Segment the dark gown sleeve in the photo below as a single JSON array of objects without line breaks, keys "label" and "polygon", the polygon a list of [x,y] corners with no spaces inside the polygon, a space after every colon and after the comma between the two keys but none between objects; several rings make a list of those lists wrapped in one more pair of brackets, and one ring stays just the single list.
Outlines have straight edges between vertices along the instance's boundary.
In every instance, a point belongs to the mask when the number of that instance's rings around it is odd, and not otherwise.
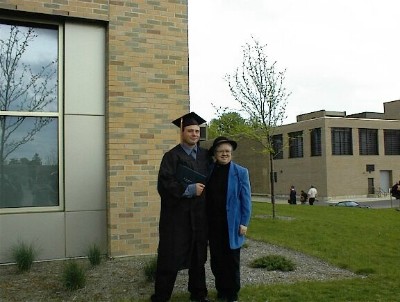
[{"label": "dark gown sleeve", "polygon": [[172,206],[178,202],[181,198],[186,188],[184,185],[177,181],[175,176],[178,163],[178,159],[176,147],[166,153],[163,157],[160,166],[158,178],[158,184],[157,188],[163,202],[170,203],[165,206]]}]

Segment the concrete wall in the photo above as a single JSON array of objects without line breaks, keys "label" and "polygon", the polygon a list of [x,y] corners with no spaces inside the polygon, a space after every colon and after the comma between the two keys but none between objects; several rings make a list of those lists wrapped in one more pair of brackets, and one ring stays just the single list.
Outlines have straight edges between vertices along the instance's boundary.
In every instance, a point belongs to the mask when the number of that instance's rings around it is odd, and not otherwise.
[{"label": "concrete wall", "polygon": [[[0,213],[0,261],[5,262],[9,261],[8,247],[19,239],[26,241],[34,240],[41,247],[40,259],[51,259],[85,255],[88,244],[94,242],[100,244],[111,257],[155,253],[158,242],[158,224],[160,201],[156,188],[158,169],[163,153],[179,142],[179,131],[170,121],[189,111],[187,1],[175,0],[161,1],[134,1],[123,0],[113,1],[95,0],[91,1],[19,0],[7,0],[0,3],[0,14],[5,17],[37,22],[55,22],[65,27],[65,43],[63,51],[65,74],[63,80],[65,97],[64,128],[62,132],[65,189],[62,193],[63,209],[55,212],[15,213]],[[99,50],[94,56],[92,49]],[[94,35],[100,38],[93,41]]]},{"label": "concrete wall", "polygon": [[[63,100],[64,108],[60,132],[62,158],[63,184],[60,188],[60,202],[61,206],[59,211],[49,211],[45,208],[33,209],[9,209],[0,216],[0,262],[10,262],[10,247],[20,241],[27,242],[32,242],[39,251],[37,259],[49,259],[82,256],[86,254],[89,244],[97,243],[105,253],[107,249],[106,190],[105,132],[105,42],[106,30],[104,26],[94,24],[72,23],[66,22],[60,27],[64,42],[64,64],[65,85],[59,85],[65,92]],[[85,79],[79,82],[79,78]]]},{"label": "concrete wall", "polygon": [[397,101],[388,102],[384,103],[384,109],[385,119],[395,119],[399,120],[400,118],[400,100],[395,100]]}]

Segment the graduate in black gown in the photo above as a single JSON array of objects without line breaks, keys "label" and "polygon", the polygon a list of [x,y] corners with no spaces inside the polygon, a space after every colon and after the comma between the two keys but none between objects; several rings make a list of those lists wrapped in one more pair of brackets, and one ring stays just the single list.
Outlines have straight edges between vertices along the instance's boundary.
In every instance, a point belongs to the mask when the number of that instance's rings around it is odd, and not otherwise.
[{"label": "graduate in black gown", "polygon": [[190,179],[185,181],[177,177],[177,171],[180,165],[185,166],[205,176],[208,174],[208,168],[210,164],[210,158],[207,150],[200,147],[198,143],[200,138],[200,125],[206,121],[192,112],[172,122],[181,129],[181,143],[177,145],[164,154],[160,167],[158,178],[158,191],[161,198],[161,206],[159,226],[159,240],[155,291],[151,298],[152,302],[162,302],[170,300],[178,271],[184,269],[188,269],[189,278],[188,287],[191,301],[208,302],[205,276],[205,263],[207,259],[207,228],[205,196],[203,192],[205,188],[205,182],[190,183]]}]

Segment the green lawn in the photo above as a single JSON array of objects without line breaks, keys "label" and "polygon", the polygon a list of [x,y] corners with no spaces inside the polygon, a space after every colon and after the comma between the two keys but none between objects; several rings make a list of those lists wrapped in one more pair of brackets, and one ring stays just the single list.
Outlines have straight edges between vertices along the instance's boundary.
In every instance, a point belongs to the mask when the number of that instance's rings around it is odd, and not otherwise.
[{"label": "green lawn", "polygon": [[[259,203],[254,203],[253,216],[249,230],[249,237],[287,247],[317,257],[337,266],[348,269],[358,274],[368,274],[368,278],[349,280],[343,280],[324,282],[304,282],[293,285],[275,285],[243,288],[240,295],[241,301],[336,301],[400,301],[400,212],[393,209],[370,209],[309,206],[302,206],[276,205],[278,219],[257,218],[258,215],[271,215],[271,204]],[[280,215],[294,218],[292,220],[279,219]]]},{"label": "green lawn", "polygon": [[[261,286],[245,286],[240,293],[240,301],[258,301],[263,302],[286,301],[305,302],[316,301],[320,302],[363,301],[400,301],[400,212],[393,209],[371,209],[312,206],[295,206],[276,204],[276,219],[264,218],[272,213],[272,205],[265,203],[253,203],[253,214],[248,233],[250,238],[290,248],[321,259],[339,267],[348,269],[358,274],[367,275],[367,277],[347,280],[301,282],[294,284],[277,284]],[[188,296],[184,294],[176,294],[171,301],[187,301]],[[279,217],[290,217],[294,219],[279,219]],[[215,291],[210,289],[212,298]]]}]

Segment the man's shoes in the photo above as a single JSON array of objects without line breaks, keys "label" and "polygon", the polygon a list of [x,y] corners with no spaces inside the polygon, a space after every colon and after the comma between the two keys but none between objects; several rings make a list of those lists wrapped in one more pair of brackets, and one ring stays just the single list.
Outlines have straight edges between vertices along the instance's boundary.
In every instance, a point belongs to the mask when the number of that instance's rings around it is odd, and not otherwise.
[{"label": "man's shoes", "polygon": [[217,296],[218,301],[231,302],[238,302],[237,298],[232,298],[226,297],[228,296],[224,293],[219,292],[218,291]]},{"label": "man's shoes", "polygon": [[152,302],[166,302],[170,299],[163,299],[158,297],[154,294],[153,294],[150,299]]},{"label": "man's shoes", "polygon": [[227,297],[225,293],[217,292],[217,297],[218,301],[222,301],[226,302],[227,301]]}]

